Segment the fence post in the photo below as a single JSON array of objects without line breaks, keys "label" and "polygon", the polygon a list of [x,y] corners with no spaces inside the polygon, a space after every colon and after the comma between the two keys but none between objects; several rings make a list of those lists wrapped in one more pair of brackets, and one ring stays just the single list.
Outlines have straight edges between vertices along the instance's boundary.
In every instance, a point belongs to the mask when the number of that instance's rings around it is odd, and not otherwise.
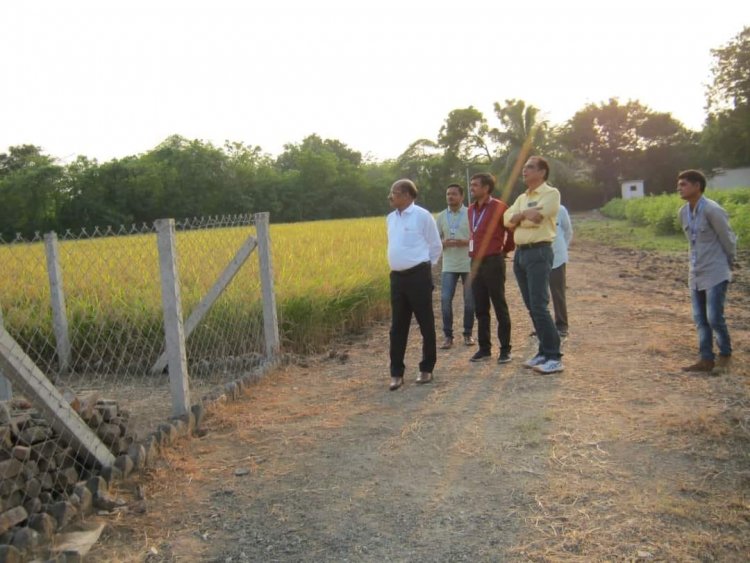
[{"label": "fence post", "polygon": [[53,317],[53,328],[55,334],[59,373],[66,373],[70,365],[71,350],[63,284],[62,271],[60,266],[58,241],[56,233],[51,232],[44,235],[45,248]]},{"label": "fence post", "polygon": [[[0,401],[11,401],[13,396],[12,391],[12,385],[10,381],[4,375],[1,368],[0,371]],[[2,307],[0,304],[0,328],[4,328],[3,316],[2,311]]]},{"label": "fence post", "polygon": [[269,230],[269,212],[254,214],[257,235],[263,306],[265,349],[266,359],[272,362],[276,360],[280,349],[280,342],[273,276],[273,270],[271,252],[271,244]]},{"label": "fence post", "polygon": [[168,364],[173,415],[178,416],[188,413],[190,406],[189,385],[181,301],[175,237],[175,223],[173,219],[160,219],[154,222],[157,232],[157,241],[159,257],[163,314],[164,318],[165,342]]}]

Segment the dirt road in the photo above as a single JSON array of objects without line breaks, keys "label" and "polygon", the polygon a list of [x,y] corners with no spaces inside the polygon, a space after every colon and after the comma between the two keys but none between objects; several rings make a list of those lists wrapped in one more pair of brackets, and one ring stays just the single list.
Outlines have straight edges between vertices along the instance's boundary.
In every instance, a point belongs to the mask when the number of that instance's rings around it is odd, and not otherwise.
[{"label": "dirt road", "polygon": [[746,561],[750,550],[750,371],[750,274],[740,269],[728,297],[728,316],[734,341],[735,363],[730,373],[715,377],[684,376],[678,368],[694,359],[696,345],[685,281],[685,257],[610,249],[579,241],[572,246],[568,277],[571,334],[564,348],[565,373],[542,377],[520,366],[536,347],[511,271],[506,287],[513,319],[513,362],[506,365],[468,363],[472,350],[463,346],[440,352],[433,385],[415,386],[419,341],[412,337],[407,358],[409,376],[402,390],[388,392],[386,324],[337,346],[334,352],[289,366],[263,380],[244,398],[208,421],[209,434],[183,443],[143,480],[146,500],[132,503],[131,510],[109,518],[110,528],[88,558],[92,561],[528,561],[657,560]]}]

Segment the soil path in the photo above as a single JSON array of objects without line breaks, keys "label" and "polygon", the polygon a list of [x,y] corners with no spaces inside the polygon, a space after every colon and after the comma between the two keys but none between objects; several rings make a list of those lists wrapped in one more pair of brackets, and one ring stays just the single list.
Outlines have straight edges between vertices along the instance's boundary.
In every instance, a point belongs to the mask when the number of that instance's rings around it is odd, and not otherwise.
[{"label": "soil path", "polygon": [[183,442],[142,480],[146,498],[109,519],[109,530],[87,559],[130,561],[525,561],[658,560],[746,561],[750,543],[750,405],[747,362],[750,350],[750,276],[741,269],[727,299],[736,362],[730,372],[714,378],[683,375],[678,368],[694,359],[695,339],[685,281],[685,257],[611,249],[576,240],[572,248],[568,276],[571,335],[564,346],[565,373],[554,376],[535,376],[520,363],[535,352],[536,344],[511,271],[506,288],[513,319],[513,363],[469,364],[472,349],[462,345],[440,352],[433,385],[414,385],[420,346],[417,326],[412,326],[405,387],[395,392],[387,391],[387,324],[376,325],[367,335],[350,339],[328,354],[291,365],[265,378],[244,398],[208,419],[208,435]]}]

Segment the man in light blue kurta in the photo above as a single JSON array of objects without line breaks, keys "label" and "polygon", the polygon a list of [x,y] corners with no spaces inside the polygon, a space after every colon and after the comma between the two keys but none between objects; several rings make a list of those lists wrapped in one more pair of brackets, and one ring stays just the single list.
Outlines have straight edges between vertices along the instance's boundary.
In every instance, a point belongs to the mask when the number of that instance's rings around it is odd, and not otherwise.
[{"label": "man in light blue kurta", "polygon": [[464,344],[468,346],[475,344],[472,335],[474,320],[474,306],[470,279],[471,264],[468,250],[470,236],[467,209],[463,204],[464,192],[463,187],[458,184],[450,184],[446,190],[447,208],[438,214],[436,221],[443,247],[443,255],[441,285],[441,303],[444,340],[441,349],[451,348],[454,342],[453,327],[453,298],[460,277],[462,283],[464,307],[463,324]]}]

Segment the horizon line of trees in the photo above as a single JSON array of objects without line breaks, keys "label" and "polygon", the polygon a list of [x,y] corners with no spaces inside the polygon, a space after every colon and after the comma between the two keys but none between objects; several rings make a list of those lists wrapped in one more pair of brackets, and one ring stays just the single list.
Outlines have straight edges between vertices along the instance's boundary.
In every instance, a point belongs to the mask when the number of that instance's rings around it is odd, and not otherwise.
[{"label": "horizon line of trees", "polygon": [[589,103],[564,124],[553,124],[541,118],[541,110],[515,98],[495,103],[491,120],[473,106],[451,110],[434,139],[416,139],[398,158],[381,162],[364,160],[361,153],[338,141],[311,134],[300,142],[287,144],[277,158],[263,152],[260,147],[229,141],[222,147],[173,135],[148,152],[102,163],[82,155],[64,166],[36,145],[13,146],[0,155],[0,234],[6,240],[20,234],[146,222],[160,218],[270,211],[274,223],[369,216],[387,212],[386,192],[394,180],[405,176],[415,181],[420,190],[420,203],[434,212],[445,205],[444,187],[454,182],[465,185],[470,174],[489,171],[497,176],[500,189],[507,187],[506,199],[513,199],[523,188],[518,177],[518,166],[528,153],[546,156],[552,165],[550,182],[561,190],[563,200],[572,210],[598,207],[619,194],[621,180],[645,179],[647,193],[657,194],[672,190],[677,172],[686,168],[716,169],[750,165],[750,27],[746,27],[726,45],[714,50],[713,81],[707,88],[707,118],[702,132],[691,131],[669,113],[653,111],[635,99],[622,103],[617,97],[597,104]]}]

